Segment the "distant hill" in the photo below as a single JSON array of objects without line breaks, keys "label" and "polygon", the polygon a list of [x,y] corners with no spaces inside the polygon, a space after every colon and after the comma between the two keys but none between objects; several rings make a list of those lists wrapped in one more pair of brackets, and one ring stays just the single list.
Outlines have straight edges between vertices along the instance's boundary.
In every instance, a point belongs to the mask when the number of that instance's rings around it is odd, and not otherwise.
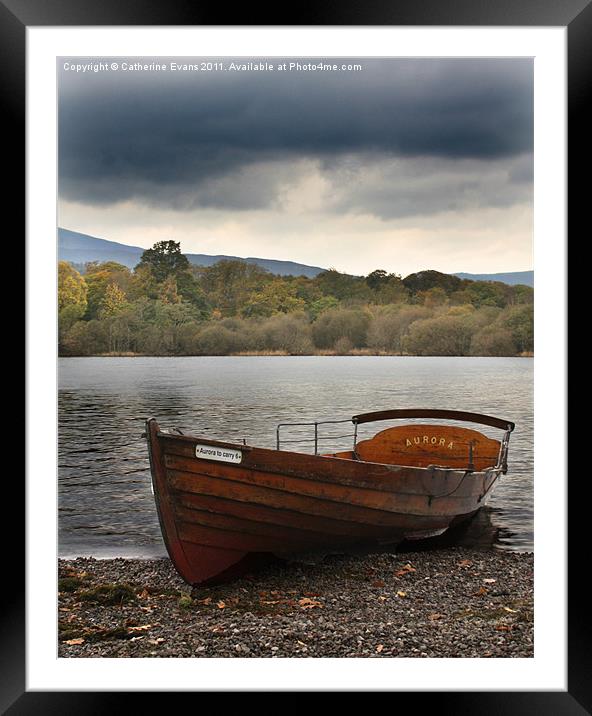
[{"label": "distant hill", "polygon": [[[58,227],[58,258],[82,267],[86,263],[92,261],[115,261],[133,269],[139,262],[144,249],[115,242],[72,231]],[[185,254],[192,264],[204,266],[210,266],[224,259],[241,260],[252,264],[256,264],[274,274],[283,276],[288,275],[314,277],[326,269],[294,262],[252,257],[246,258],[224,255]],[[455,276],[476,281],[500,281],[511,285],[522,284],[534,286],[534,271],[529,271],[488,274],[455,273]]]},{"label": "distant hill", "polygon": [[81,264],[92,261],[116,261],[132,269],[138,263],[144,249],[138,247],[130,246],[61,228],[58,228],[58,259],[68,261],[72,263]]},{"label": "distant hill", "polygon": [[517,285],[519,284],[534,287],[534,271],[529,271],[514,272],[502,273],[482,274],[460,273],[453,274],[456,276],[463,279],[467,279],[475,281],[496,281],[505,283],[511,285]]},{"label": "distant hill", "polygon": [[[116,261],[130,268],[135,267],[139,262],[144,249],[115,242],[60,228],[58,228],[58,258],[78,265],[93,261]],[[276,275],[291,275],[298,276],[302,275],[312,278],[324,270],[323,268],[301,264],[296,262],[250,257],[245,258],[233,256],[221,255],[185,254],[192,264],[204,266],[210,266],[224,259],[242,260],[252,264],[256,264]]]}]

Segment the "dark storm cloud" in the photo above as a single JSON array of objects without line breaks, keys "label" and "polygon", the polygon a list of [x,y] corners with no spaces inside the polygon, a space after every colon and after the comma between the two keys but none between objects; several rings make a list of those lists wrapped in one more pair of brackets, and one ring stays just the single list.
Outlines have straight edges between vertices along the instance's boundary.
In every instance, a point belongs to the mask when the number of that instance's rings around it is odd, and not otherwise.
[{"label": "dark storm cloud", "polygon": [[[313,159],[328,174],[348,156],[363,155],[368,162],[383,162],[385,158],[493,161],[527,155],[532,151],[532,64],[530,60],[441,60],[353,60],[363,65],[361,72],[158,72],[60,73],[59,132],[60,193],[65,199],[101,205],[124,200],[185,209],[201,206],[242,209],[267,207],[274,202],[278,187],[299,173],[298,160]],[[530,167],[529,159],[511,180],[522,182]]]}]

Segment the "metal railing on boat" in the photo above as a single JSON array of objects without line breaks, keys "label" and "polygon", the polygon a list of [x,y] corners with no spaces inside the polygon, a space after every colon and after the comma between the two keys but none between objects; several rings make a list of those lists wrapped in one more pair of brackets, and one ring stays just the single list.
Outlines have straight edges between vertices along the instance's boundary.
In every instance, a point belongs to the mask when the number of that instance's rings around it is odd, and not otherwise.
[{"label": "metal railing on boat", "polygon": [[[357,439],[357,422],[353,423],[354,428],[353,432],[342,434],[319,435],[319,426],[344,424],[347,423],[352,424],[352,420],[351,419],[330,420],[296,423],[281,423],[277,425],[276,432],[276,449],[281,451],[281,444],[295,444],[314,443],[314,454],[318,456],[319,445],[319,441],[338,440],[349,438],[353,438],[353,444],[354,450]],[[313,437],[291,438],[281,438],[280,432],[282,428],[297,428],[300,427],[313,428]]]}]

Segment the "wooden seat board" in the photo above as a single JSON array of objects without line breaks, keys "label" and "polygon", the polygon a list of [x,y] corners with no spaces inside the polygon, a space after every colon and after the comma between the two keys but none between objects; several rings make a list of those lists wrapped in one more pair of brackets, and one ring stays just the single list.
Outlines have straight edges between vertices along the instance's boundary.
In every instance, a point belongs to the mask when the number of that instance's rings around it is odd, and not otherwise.
[{"label": "wooden seat board", "polygon": [[455,426],[442,425],[410,424],[409,425],[392,427],[378,433],[372,438],[359,442],[356,447],[356,454],[359,460],[388,464],[423,467],[435,465],[457,468],[465,468],[469,466],[471,445],[473,469],[480,470],[496,465],[501,445],[500,441],[489,438],[478,431]]}]

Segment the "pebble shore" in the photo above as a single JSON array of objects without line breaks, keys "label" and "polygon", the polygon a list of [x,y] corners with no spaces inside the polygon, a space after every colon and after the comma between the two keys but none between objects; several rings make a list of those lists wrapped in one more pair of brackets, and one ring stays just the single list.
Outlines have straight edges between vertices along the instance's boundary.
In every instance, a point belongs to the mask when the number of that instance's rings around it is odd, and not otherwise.
[{"label": "pebble shore", "polygon": [[533,554],[454,547],[441,550],[353,555],[328,555],[313,563],[298,561],[273,564],[228,584],[193,589],[181,579],[168,559],[149,560],[80,558],[58,561],[58,656],[79,658],[90,657],[355,657],[482,658],[533,657]]}]

